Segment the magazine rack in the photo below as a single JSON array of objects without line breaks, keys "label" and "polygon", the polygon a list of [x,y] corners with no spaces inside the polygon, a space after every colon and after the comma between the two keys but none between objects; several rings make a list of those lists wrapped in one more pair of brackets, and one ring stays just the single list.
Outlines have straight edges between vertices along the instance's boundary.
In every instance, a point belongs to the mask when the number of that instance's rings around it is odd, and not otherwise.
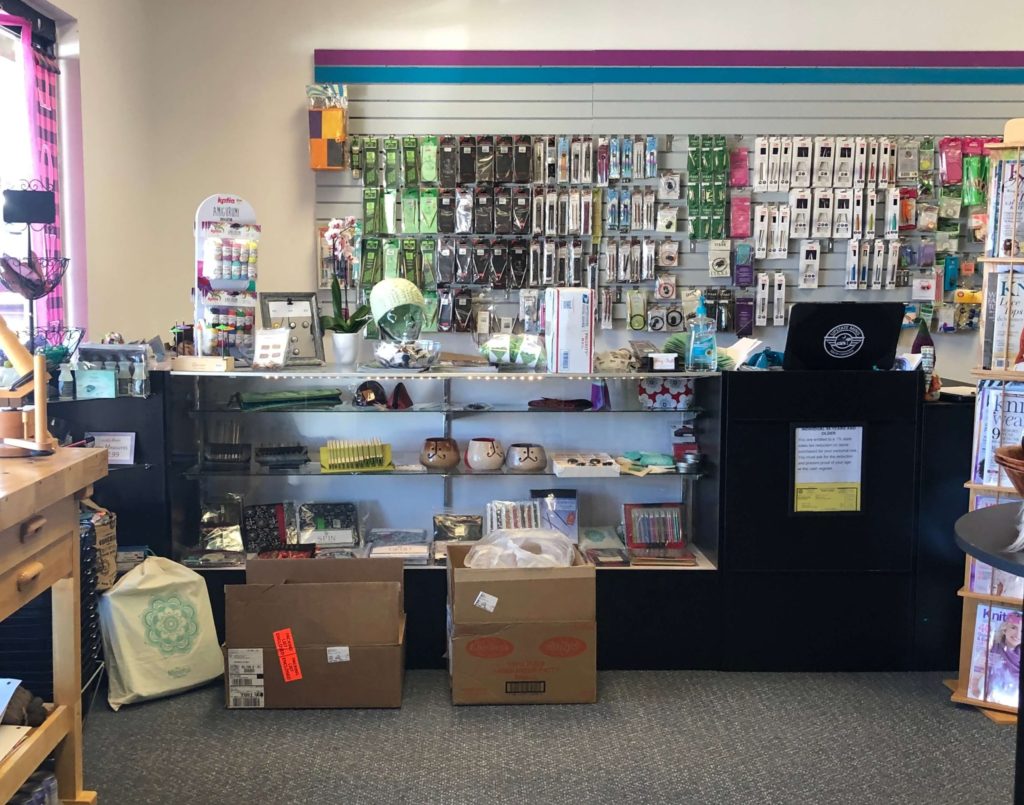
[{"label": "magazine rack", "polygon": [[[1020,443],[1024,432],[1024,363],[1018,364],[1024,324],[1024,251],[1018,234],[1024,222],[1024,203],[1020,202],[1024,184],[1020,170],[1024,156],[1024,118],[1007,121],[1002,142],[988,145],[992,160],[988,197],[988,233],[985,256],[979,259],[984,267],[981,361],[972,374],[979,380],[976,407],[971,479],[967,482],[971,511],[1021,499],[1004,473],[994,463],[995,448]],[[954,702],[976,705],[995,721],[1013,721],[1017,709],[988,677],[989,646],[1009,613],[1021,611],[1021,585],[1011,576],[969,556],[966,560],[964,584],[958,594],[964,600],[958,680],[949,683]]]}]

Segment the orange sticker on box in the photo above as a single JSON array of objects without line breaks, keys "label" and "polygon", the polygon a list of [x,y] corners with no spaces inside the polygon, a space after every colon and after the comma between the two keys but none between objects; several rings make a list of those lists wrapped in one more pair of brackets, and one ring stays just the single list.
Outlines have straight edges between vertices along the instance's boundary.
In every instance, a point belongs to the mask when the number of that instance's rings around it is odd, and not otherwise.
[{"label": "orange sticker on box", "polygon": [[302,674],[296,651],[295,644],[291,629],[287,628],[273,633],[274,642],[276,647],[283,678],[286,683],[301,680]]},{"label": "orange sticker on box", "polygon": [[273,632],[274,640],[278,653],[296,653],[296,650],[292,630],[289,628]]}]

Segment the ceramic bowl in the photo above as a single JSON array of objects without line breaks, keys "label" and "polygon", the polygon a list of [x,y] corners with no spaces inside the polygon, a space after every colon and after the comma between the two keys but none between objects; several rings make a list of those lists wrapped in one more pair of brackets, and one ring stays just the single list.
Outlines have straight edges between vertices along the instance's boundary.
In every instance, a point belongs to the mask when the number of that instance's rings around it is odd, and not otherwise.
[{"label": "ceramic bowl", "polygon": [[547,459],[544,449],[541,445],[533,443],[516,443],[509,446],[506,461],[506,466],[510,471],[519,472],[539,472],[545,470],[547,466]]},{"label": "ceramic bowl", "polygon": [[467,467],[475,471],[493,471],[501,468],[505,458],[505,452],[501,444],[497,439],[485,437],[471,439],[466,449],[464,458]]},{"label": "ceramic bowl", "polygon": [[454,439],[443,437],[433,437],[425,439],[420,455],[420,463],[429,469],[442,470],[452,469],[458,465],[460,460],[458,444]]}]

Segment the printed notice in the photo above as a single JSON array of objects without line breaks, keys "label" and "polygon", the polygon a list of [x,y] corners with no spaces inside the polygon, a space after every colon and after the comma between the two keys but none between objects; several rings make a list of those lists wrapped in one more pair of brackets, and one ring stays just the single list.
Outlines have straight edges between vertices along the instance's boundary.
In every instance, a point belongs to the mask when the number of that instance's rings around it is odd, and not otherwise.
[{"label": "printed notice", "polygon": [[863,428],[858,426],[841,427],[802,427],[795,430],[794,512],[856,512],[861,510],[861,492]]},{"label": "printed notice", "polygon": [[350,648],[347,646],[326,647],[327,661],[330,664],[350,661]]},{"label": "printed notice", "polygon": [[474,606],[490,613],[494,612],[498,602],[498,598],[490,594],[480,591],[474,601]]},{"label": "printed notice", "polygon": [[228,649],[228,667],[227,682],[230,708],[263,708],[265,704],[263,650],[259,648],[253,649]]}]

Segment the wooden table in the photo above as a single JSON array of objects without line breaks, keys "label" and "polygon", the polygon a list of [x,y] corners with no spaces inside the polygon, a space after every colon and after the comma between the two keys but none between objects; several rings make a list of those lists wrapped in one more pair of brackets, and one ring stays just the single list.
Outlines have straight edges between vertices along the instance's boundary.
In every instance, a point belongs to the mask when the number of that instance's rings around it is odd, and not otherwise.
[{"label": "wooden table", "polygon": [[[1017,538],[1018,532],[1017,516],[1022,506],[1018,503],[1009,503],[976,510],[960,517],[955,524],[955,540],[958,546],[971,556],[998,569],[1017,576],[1024,576],[1024,552],[1008,552],[1004,549]],[[1016,737],[1014,805],[1024,805],[1024,715],[1018,706],[1018,713]],[[1021,671],[1021,682],[1024,683],[1024,667]],[[1024,689],[1024,685],[1020,685],[1018,691]]]},{"label": "wooden table", "polygon": [[51,753],[55,754],[59,797],[66,803],[96,803],[96,793],[83,790],[82,714],[81,703],[81,637],[78,499],[86,495],[92,483],[108,474],[106,449],[59,449],[55,455],[38,458],[0,458],[0,621],[46,590],[52,588],[53,670],[54,703],[49,717],[0,763],[0,803],[7,802]]}]

